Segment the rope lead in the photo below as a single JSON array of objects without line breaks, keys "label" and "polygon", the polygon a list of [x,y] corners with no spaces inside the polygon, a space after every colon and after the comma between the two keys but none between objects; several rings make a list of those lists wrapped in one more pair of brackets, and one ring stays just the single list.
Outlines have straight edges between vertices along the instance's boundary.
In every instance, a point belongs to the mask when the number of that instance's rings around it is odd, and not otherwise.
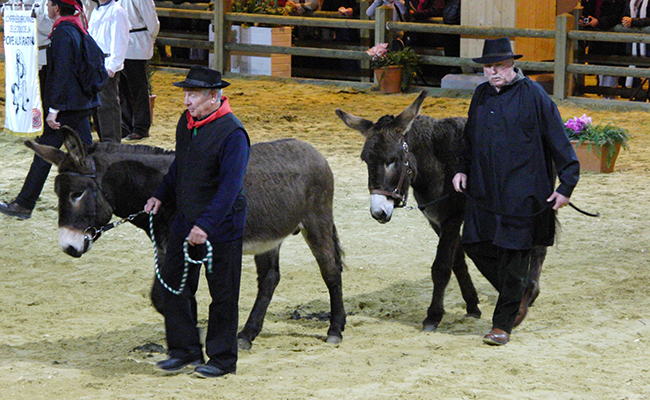
[{"label": "rope lead", "polygon": [[188,253],[189,239],[186,238],[183,245],[184,259],[184,268],[180,286],[178,290],[175,290],[165,283],[160,273],[157,247],[154,233],[153,222],[153,212],[149,216],[150,235],[153,243],[155,263],[155,274],[162,286],[175,295],[180,295],[184,290],[187,280],[189,269],[189,265],[190,263],[199,265],[205,263],[208,273],[212,273],[213,261],[213,248],[210,242],[206,240],[207,252],[206,256],[201,260],[195,260],[190,257]]}]

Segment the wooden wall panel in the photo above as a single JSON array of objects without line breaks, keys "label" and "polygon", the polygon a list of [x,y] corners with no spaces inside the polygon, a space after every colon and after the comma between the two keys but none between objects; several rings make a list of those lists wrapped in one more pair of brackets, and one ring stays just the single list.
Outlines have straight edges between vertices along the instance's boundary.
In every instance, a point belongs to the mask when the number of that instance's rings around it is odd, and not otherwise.
[{"label": "wooden wall panel", "polygon": [[[556,4],[556,0],[516,0],[517,6],[516,27],[536,29],[555,29]],[[518,54],[523,54],[522,61],[546,61],[553,60],[554,56],[554,39],[520,38],[516,40],[516,50]]]},{"label": "wooden wall panel", "polygon": [[[555,17],[558,12],[563,12],[568,8],[575,7],[579,0],[461,0],[461,24],[473,26],[506,27],[536,28],[543,29],[555,29]],[[554,40],[550,39],[520,38],[513,41],[513,49],[516,53],[525,55],[521,60],[532,61],[545,61],[554,59]],[[483,44],[483,39],[462,39],[461,40],[461,57],[477,57],[481,55]]]}]

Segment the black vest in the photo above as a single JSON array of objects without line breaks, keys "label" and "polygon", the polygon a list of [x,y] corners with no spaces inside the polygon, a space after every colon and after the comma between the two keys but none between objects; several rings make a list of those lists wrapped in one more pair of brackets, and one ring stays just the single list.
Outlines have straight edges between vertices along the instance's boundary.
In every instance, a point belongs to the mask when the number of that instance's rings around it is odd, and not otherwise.
[{"label": "black vest", "polygon": [[[182,213],[187,221],[195,222],[215,196],[220,184],[219,175],[221,167],[221,160],[220,155],[224,142],[235,130],[240,129],[245,133],[250,145],[250,139],[241,123],[231,112],[201,127],[195,137],[187,127],[187,112],[185,112],[178,122],[176,140],[176,157],[177,171],[176,194],[178,212]],[[231,213],[239,213],[242,209],[245,217],[246,203],[242,186]],[[244,228],[240,227],[229,227],[233,229]],[[240,218],[234,218],[233,222],[237,221]]]}]

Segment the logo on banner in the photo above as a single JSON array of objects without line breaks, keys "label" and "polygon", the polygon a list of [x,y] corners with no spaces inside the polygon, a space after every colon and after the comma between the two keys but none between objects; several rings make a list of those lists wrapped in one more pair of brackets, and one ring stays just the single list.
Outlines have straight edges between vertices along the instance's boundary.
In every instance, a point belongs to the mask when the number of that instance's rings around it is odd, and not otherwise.
[{"label": "logo on banner", "polygon": [[42,120],[42,114],[40,109],[38,108],[33,108],[32,111],[32,128],[36,129],[40,129],[43,125]]},{"label": "logo on banner", "polygon": [[26,69],[21,50],[16,50],[16,59],[15,80],[11,87],[11,91],[13,96],[13,102],[16,114],[20,111],[27,112],[26,104],[29,103],[29,98],[27,94]]}]

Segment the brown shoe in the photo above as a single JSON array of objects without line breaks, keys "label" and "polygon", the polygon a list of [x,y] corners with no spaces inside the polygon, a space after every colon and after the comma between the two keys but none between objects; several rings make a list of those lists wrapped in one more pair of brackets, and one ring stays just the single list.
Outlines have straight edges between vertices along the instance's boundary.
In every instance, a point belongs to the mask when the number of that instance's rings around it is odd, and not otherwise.
[{"label": "brown shoe", "polygon": [[8,203],[0,202],[0,213],[10,216],[16,217],[20,219],[29,219],[31,216],[32,210],[26,208],[21,206],[14,201]]},{"label": "brown shoe", "polygon": [[143,140],[141,139],[145,138],[150,136],[147,134],[131,133],[125,137],[125,140],[134,141],[139,140]]},{"label": "brown shoe", "polygon": [[509,341],[509,337],[510,335],[506,332],[502,330],[497,328],[493,328],[490,332],[483,337],[483,342],[490,345],[499,346],[506,345]]}]

